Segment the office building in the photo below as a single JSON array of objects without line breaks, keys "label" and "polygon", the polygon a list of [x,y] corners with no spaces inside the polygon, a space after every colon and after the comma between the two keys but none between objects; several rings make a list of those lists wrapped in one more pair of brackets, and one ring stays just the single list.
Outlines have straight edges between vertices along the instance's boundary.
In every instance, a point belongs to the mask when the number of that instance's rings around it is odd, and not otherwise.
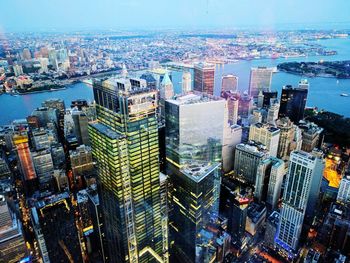
[{"label": "office building", "polygon": [[184,71],[182,77],[182,94],[186,94],[192,90],[192,77],[190,72],[188,71]]},{"label": "office building", "polygon": [[273,68],[262,67],[258,67],[256,68],[251,68],[250,77],[249,91],[249,95],[254,98],[257,98],[260,91],[270,91],[271,85],[272,80]]},{"label": "office building", "polygon": [[246,228],[245,228],[248,233],[249,233],[253,236],[255,236],[257,232],[261,229],[266,219],[267,210],[266,209],[265,204],[252,202],[253,203],[250,203],[247,209],[247,213]]},{"label": "office building", "polygon": [[65,167],[65,163],[66,159],[64,150],[62,145],[60,144],[53,144],[51,147],[51,154],[53,162],[54,167],[59,169]]},{"label": "office building", "polygon": [[31,215],[35,236],[38,242],[38,245],[42,259],[44,263],[53,262],[82,262],[82,254],[80,246],[78,232],[74,216],[75,211],[68,193],[66,192],[60,194],[49,196],[41,200],[35,202],[35,206],[31,208]]},{"label": "office building", "polygon": [[244,145],[243,143],[236,145],[235,152],[234,169],[236,176],[242,180],[250,184],[254,185],[256,181],[257,170],[260,162],[265,159],[269,157],[269,153],[265,146],[258,143],[250,142]]},{"label": "office building", "polygon": [[286,118],[281,118],[277,120],[276,124],[277,126],[280,130],[280,134],[278,148],[278,152],[277,157],[282,159],[284,160],[288,160],[291,152],[297,149],[294,149],[293,144],[295,135],[295,131],[296,127],[290,120],[287,116]]},{"label": "office building", "polygon": [[278,100],[276,99],[272,99],[269,108],[268,106],[266,122],[271,125],[275,126],[276,124],[276,120],[278,119],[279,109],[280,105]]},{"label": "office building", "polygon": [[13,138],[13,142],[15,146],[17,153],[18,160],[19,162],[20,170],[25,180],[27,181],[35,179],[37,177],[36,174],[29,146],[27,133],[25,132],[21,132],[23,133],[14,134]]},{"label": "office building", "polygon": [[45,129],[41,128],[41,129],[32,130],[31,134],[32,140],[32,145],[35,150],[38,151],[44,150],[50,148],[51,143],[50,143],[48,135]]},{"label": "office building", "polygon": [[[11,172],[5,159],[0,156],[0,183],[2,180],[6,180],[10,178],[11,176]],[[1,155],[1,151],[0,153]]]},{"label": "office building", "polygon": [[98,187],[102,210],[104,215],[105,233],[109,262],[152,262],[156,259],[167,261],[168,256],[167,247],[163,247],[164,240],[160,210],[161,205],[160,196],[159,168],[158,153],[158,128],[156,116],[157,106],[157,90],[149,89],[144,80],[133,78],[111,78],[103,81],[96,80],[93,85],[94,96],[96,103],[97,121],[89,124],[89,133],[93,156],[97,163],[98,173]]},{"label": "office building", "polygon": [[32,112],[32,116],[33,116],[37,117],[40,127],[45,127],[49,124],[47,123],[56,123],[54,124],[58,125],[58,114],[56,109],[50,109],[46,107],[39,107]]},{"label": "office building", "polygon": [[38,152],[32,152],[32,157],[35,170],[37,176],[39,180],[41,190],[47,190],[51,189],[53,181],[52,182],[54,170],[53,162],[50,149],[46,149],[48,150],[36,151]]},{"label": "office building", "polygon": [[64,122],[65,108],[65,104],[63,100],[59,99],[49,99],[42,102],[42,107],[47,107],[45,108],[56,110],[58,111],[57,115],[58,125],[59,135],[62,135],[64,127]]},{"label": "office building", "polygon": [[77,150],[71,150],[69,153],[72,171],[74,179],[74,181],[76,181],[84,177],[84,176],[88,176],[93,174],[95,173],[94,169],[94,165],[92,157],[92,152],[90,147],[83,145],[80,146],[75,149]]},{"label": "office building", "polygon": [[195,64],[194,69],[194,90],[197,91],[206,93],[210,95],[214,95],[214,91],[215,71],[215,65],[203,62],[204,63],[199,63]]},{"label": "office building", "polygon": [[302,144],[301,148],[302,150],[307,152],[311,152],[316,148],[320,148],[321,145],[323,141],[323,128],[320,127],[313,123],[303,121],[303,122],[300,123],[299,127],[302,131]]},{"label": "office building", "polygon": [[177,261],[183,259],[189,262],[202,262],[204,257],[212,257],[202,248],[211,241],[200,235],[212,218],[218,217],[218,210],[221,178],[219,169],[221,159],[224,123],[225,99],[211,96],[205,93],[194,93],[185,95],[166,101],[166,148],[167,172],[171,185],[170,196],[171,210],[169,219],[171,232],[171,242],[174,242],[172,254]]},{"label": "office building", "polygon": [[278,92],[276,91],[264,91],[262,92],[264,97],[263,100],[263,106],[261,107],[265,108],[269,108],[271,101],[272,100],[274,100],[278,98]]},{"label": "office building", "polygon": [[277,156],[279,139],[280,135],[280,130],[277,128],[273,126],[265,124],[259,123],[257,123],[250,126],[249,135],[249,140],[253,141],[258,142],[265,145],[271,156]]},{"label": "office building", "polygon": [[239,93],[229,93],[225,92],[223,97],[226,98],[227,103],[228,115],[228,120],[231,125],[233,125],[237,124],[239,117]]},{"label": "office building", "polygon": [[167,69],[165,73],[165,74],[162,80],[160,87],[160,99],[162,100],[166,100],[171,99],[174,95],[174,90],[172,82],[170,78]]},{"label": "office building", "polygon": [[25,60],[31,60],[32,58],[31,52],[28,48],[24,48],[22,52],[22,59]]},{"label": "office building", "polygon": [[268,158],[263,160],[259,163],[257,170],[257,174],[256,178],[254,195],[257,200],[266,202],[271,210],[277,208],[278,202],[280,197],[282,184],[285,171],[285,163],[281,160],[277,158],[273,157]]},{"label": "office building", "polygon": [[242,137],[242,127],[238,125],[229,125],[229,123],[225,123],[225,125],[223,135],[222,156],[222,162],[223,172],[229,172],[233,170],[234,158],[234,153],[236,145],[240,144],[241,143]]},{"label": "office building", "polygon": [[88,117],[84,112],[77,110],[73,110],[72,113],[72,117],[74,125],[74,133],[77,139],[79,144],[88,145],[90,145],[89,137],[88,132]]},{"label": "office building", "polygon": [[244,94],[240,96],[238,103],[238,114],[239,118],[243,124],[244,123],[247,122],[253,106],[253,98],[246,93],[242,93]]},{"label": "office building", "polygon": [[27,256],[28,252],[26,247],[24,238],[22,234],[22,227],[19,219],[17,219],[16,214],[10,210],[4,196],[0,195],[0,262],[13,263],[19,262]]},{"label": "office building", "polygon": [[292,122],[296,124],[298,124],[300,120],[304,119],[304,114],[306,103],[307,98],[308,90],[303,88],[295,88],[290,85],[287,85],[282,88],[282,90],[280,102],[279,117],[289,117]]},{"label": "office building", "polygon": [[322,159],[315,155],[301,151],[295,151],[291,153],[289,167],[286,180],[286,185],[284,191],[279,229],[277,240],[278,245],[282,247],[286,251],[292,255],[298,249],[301,232],[306,215],[312,216],[316,208],[316,203],[318,198],[324,165]]},{"label": "office building", "polygon": [[344,176],[341,181],[340,184],[337,196],[337,201],[341,202],[342,203],[349,203],[350,201],[350,176],[348,175],[349,176]]},{"label": "office building", "polygon": [[222,77],[222,81],[221,92],[237,92],[238,86],[238,77],[230,74],[229,75],[225,75]]},{"label": "office building", "polygon": [[275,239],[277,234],[280,217],[280,215],[277,211],[273,211],[269,216],[266,221],[266,228],[264,237],[264,241],[267,246],[274,249],[275,247]]}]

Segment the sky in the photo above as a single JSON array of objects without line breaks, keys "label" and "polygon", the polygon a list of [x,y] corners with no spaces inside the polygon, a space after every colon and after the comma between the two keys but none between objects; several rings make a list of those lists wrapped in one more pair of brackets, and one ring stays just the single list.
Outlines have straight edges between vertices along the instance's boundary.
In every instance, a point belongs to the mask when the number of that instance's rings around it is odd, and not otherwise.
[{"label": "sky", "polygon": [[27,31],[99,29],[103,30],[114,29],[171,29],[228,28],[257,27],[271,29],[275,29],[291,24],[298,28],[313,27],[329,27],[329,25],[341,27],[345,25],[350,25],[350,0],[223,0],[94,0],[0,0],[0,30],[7,31]]}]

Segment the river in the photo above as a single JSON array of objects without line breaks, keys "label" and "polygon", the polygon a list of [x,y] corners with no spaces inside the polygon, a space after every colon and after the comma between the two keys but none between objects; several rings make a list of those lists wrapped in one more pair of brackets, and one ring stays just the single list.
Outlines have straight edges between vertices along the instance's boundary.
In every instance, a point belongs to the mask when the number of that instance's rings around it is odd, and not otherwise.
[{"label": "river", "polygon": [[[24,118],[32,113],[34,108],[39,107],[42,101],[51,98],[57,98],[62,99],[66,102],[66,107],[69,107],[72,100],[79,99],[93,100],[92,88],[86,84],[80,83],[70,85],[64,90],[14,96],[6,94],[0,95],[0,125],[7,124],[16,119]],[[277,65],[282,62],[291,61],[318,61],[322,59],[330,61],[341,60],[350,60],[350,38],[340,39],[320,40],[319,43],[329,48],[338,51],[338,55],[323,57],[311,57],[280,59],[266,59],[246,61],[240,61],[236,63],[217,66],[215,80],[215,94],[220,95],[221,78],[223,74],[236,74],[239,78],[239,82],[238,86],[241,91],[247,90],[249,83],[250,67],[265,66],[271,67]],[[350,117],[350,97],[340,97],[341,93],[350,93],[350,79],[339,80],[339,82],[333,78],[326,78],[316,77],[308,79],[310,84],[307,102],[307,106],[316,107]],[[282,72],[278,72],[273,75],[272,84],[272,90],[276,90],[280,93],[283,85],[289,84],[296,85],[302,77]],[[181,89],[181,73],[177,72],[173,72],[173,81],[176,93],[179,93]]]}]

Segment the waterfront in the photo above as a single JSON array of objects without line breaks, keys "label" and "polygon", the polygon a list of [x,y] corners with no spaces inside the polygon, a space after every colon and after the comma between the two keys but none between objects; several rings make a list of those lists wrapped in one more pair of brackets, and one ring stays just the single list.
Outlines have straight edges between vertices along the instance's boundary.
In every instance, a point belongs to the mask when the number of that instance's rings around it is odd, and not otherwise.
[{"label": "waterfront", "polygon": [[[31,114],[34,108],[41,106],[41,102],[50,98],[59,98],[64,100],[68,108],[72,100],[79,99],[93,100],[92,90],[91,86],[81,83],[68,85],[67,89],[55,91],[14,96],[6,94],[0,95],[0,125],[9,124],[12,120],[23,118]],[[341,60],[350,60],[350,38],[344,39],[335,39],[318,41],[328,48],[337,50],[338,54],[334,56],[320,57],[311,57],[271,59],[266,59],[246,61],[240,61],[236,63],[217,66],[215,81],[215,94],[220,95],[221,78],[222,74],[236,74],[239,78],[239,89],[243,91],[248,89],[250,69],[251,67],[264,66],[273,67],[282,62],[291,61],[318,61],[322,59],[330,61]],[[310,86],[307,103],[309,107],[317,106],[318,108],[337,113],[345,116],[350,117],[350,97],[341,97],[340,94],[346,93],[350,94],[350,79],[345,79],[339,80],[332,78],[326,78],[317,77],[313,78],[309,78]],[[302,77],[296,75],[280,72],[273,75],[272,86],[272,90],[276,90],[280,93],[283,85],[289,84],[296,85]],[[181,92],[181,73],[173,72],[173,81],[176,93]]]}]

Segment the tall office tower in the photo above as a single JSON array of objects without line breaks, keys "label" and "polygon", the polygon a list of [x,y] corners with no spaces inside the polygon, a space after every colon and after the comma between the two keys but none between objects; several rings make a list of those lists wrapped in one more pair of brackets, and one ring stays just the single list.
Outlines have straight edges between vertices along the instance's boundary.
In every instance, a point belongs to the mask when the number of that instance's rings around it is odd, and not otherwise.
[{"label": "tall office tower", "polygon": [[228,116],[228,120],[231,125],[233,125],[237,124],[238,120],[239,99],[239,95],[237,94],[233,95],[228,96],[226,100],[227,100]]},{"label": "tall office tower", "polygon": [[32,145],[35,150],[38,151],[50,148],[51,143],[50,143],[48,135],[45,129],[41,128],[42,129],[38,129],[32,130],[31,135],[32,141]]},{"label": "tall office tower", "polygon": [[308,90],[309,88],[309,83],[307,79],[303,79],[299,81],[298,88],[304,89]]},{"label": "tall office tower", "polygon": [[210,95],[214,95],[214,89],[215,69],[215,65],[207,63],[199,63],[194,65],[194,90],[197,91],[206,93]]},{"label": "tall office tower", "polygon": [[323,128],[320,127],[313,123],[307,122],[301,122],[299,126],[299,127],[302,131],[302,145],[301,149],[304,151],[308,152],[312,152],[314,148],[319,148],[323,141],[323,137],[322,132],[323,134]]},{"label": "tall office tower", "polygon": [[57,54],[55,49],[49,49],[48,52],[48,56],[49,62],[52,67],[54,70],[58,70],[59,66],[58,63]]},{"label": "tall office tower", "polygon": [[229,75],[224,75],[222,78],[222,85],[221,92],[237,92],[238,86],[238,77],[233,75]]},{"label": "tall office tower", "polygon": [[295,150],[292,144],[293,144],[295,135],[295,127],[288,117],[284,118],[281,118],[277,120],[276,124],[277,126],[280,130],[280,135],[278,147],[278,152],[277,157],[282,159],[283,160],[288,160],[291,152]]},{"label": "tall office tower", "polygon": [[65,153],[62,145],[60,144],[53,144],[51,147],[51,153],[53,161],[54,167],[58,169],[63,168],[65,165]]},{"label": "tall office tower", "polygon": [[88,177],[96,172],[94,170],[94,165],[92,157],[92,152],[90,147],[83,145],[80,146],[75,149],[77,150],[71,150],[69,153],[72,170],[74,181],[76,181],[81,178],[86,176]]},{"label": "tall office tower", "polygon": [[93,87],[94,97],[96,101],[97,121],[88,125],[93,156],[97,162],[98,174],[98,187],[102,210],[105,216],[105,235],[109,253],[109,262],[151,262],[155,259],[162,259],[167,262],[167,247],[163,247],[165,237],[162,234],[167,226],[162,226],[160,208],[161,204],[160,197],[159,167],[158,154],[158,129],[156,116],[157,108],[157,90],[147,88],[147,83],[143,79],[121,78],[111,78],[104,81],[95,81]]},{"label": "tall office tower", "polygon": [[63,100],[59,99],[49,99],[42,102],[42,106],[45,107],[47,107],[49,109],[58,110],[58,125],[59,135],[61,135],[63,134],[64,124],[65,106],[65,104]]},{"label": "tall office tower", "polygon": [[234,171],[239,178],[250,184],[255,184],[256,181],[257,169],[261,161],[269,157],[269,153],[266,149],[266,146],[254,142],[250,142],[247,144],[238,144],[235,149]]},{"label": "tall office tower", "polygon": [[241,97],[240,95],[238,106],[238,115],[242,122],[245,120],[248,120],[249,116],[250,113],[253,105],[253,101],[251,96],[250,96],[246,93],[244,93]]},{"label": "tall office tower", "polygon": [[259,202],[262,201],[266,202],[271,210],[277,208],[278,201],[280,196],[283,179],[285,172],[285,166],[284,162],[280,159],[274,157],[270,157],[263,160],[259,163],[257,170],[257,174],[256,178],[254,195]]},{"label": "tall office tower", "polygon": [[205,228],[211,217],[217,216],[221,177],[219,169],[221,158],[224,123],[225,100],[221,98],[212,96],[205,93],[194,93],[185,95],[166,101],[166,148],[167,170],[172,188],[170,200],[172,210],[170,214],[171,236],[174,243],[174,256],[191,262],[202,262],[204,256],[209,255],[201,248],[210,242],[206,237],[200,234]]},{"label": "tall office tower", "polygon": [[278,227],[280,219],[280,215],[277,211],[273,211],[267,219],[266,222],[266,228],[264,237],[264,241],[267,246],[273,249],[275,248],[275,241],[278,229]]},{"label": "tall office tower", "polygon": [[268,125],[260,123],[256,123],[256,124],[250,126],[249,135],[249,140],[255,141],[265,145],[270,153],[270,155],[275,157],[277,156],[279,139],[280,135],[280,131],[278,128]]},{"label": "tall office tower", "polygon": [[277,99],[278,93],[277,91],[263,91],[263,97],[264,95],[263,104],[263,108],[269,108],[271,101],[271,99]]},{"label": "tall office tower", "polygon": [[263,107],[264,97],[263,93],[260,89],[258,96],[257,97],[257,108],[261,109]]},{"label": "tall office tower", "polygon": [[191,73],[188,71],[184,71],[182,77],[182,94],[186,94],[192,90],[192,80]]},{"label": "tall office tower", "polygon": [[46,127],[48,123],[56,123],[54,124],[58,125],[58,114],[56,109],[50,109],[46,107],[39,107],[32,112],[32,116],[34,116],[38,118],[40,126],[42,127]]},{"label": "tall office tower", "polygon": [[13,71],[16,77],[21,76],[19,75],[23,75],[23,69],[22,65],[18,64],[14,64],[16,65],[13,65]]},{"label": "tall office tower", "polygon": [[160,90],[160,99],[165,100],[171,99],[174,95],[174,91],[172,81],[171,81],[167,70],[166,72],[161,83]]},{"label": "tall office tower", "polygon": [[21,262],[28,253],[22,233],[21,225],[20,220],[16,218],[16,214],[11,211],[8,206],[5,200],[4,196],[0,195],[0,262],[9,263]]},{"label": "tall office tower", "polygon": [[318,196],[324,167],[322,159],[312,154],[301,151],[295,151],[291,153],[289,167],[286,180],[286,185],[284,190],[280,224],[279,225],[279,231],[277,239],[277,243],[283,248],[290,253],[297,251],[301,232],[305,218],[307,214],[311,215],[315,208],[315,204]]},{"label": "tall office tower", "polygon": [[28,48],[24,48],[22,52],[22,59],[25,60],[31,60],[32,58],[32,56],[30,50]]},{"label": "tall office tower", "polygon": [[251,68],[250,77],[249,91],[249,95],[254,98],[257,98],[260,91],[270,91],[271,84],[272,80],[273,68],[262,67],[258,67],[256,68]]},{"label": "tall office tower", "polygon": [[300,120],[304,119],[304,112],[307,98],[308,90],[303,88],[295,88],[290,85],[287,85],[282,88],[282,92],[281,96],[280,103],[279,117],[288,117],[296,124],[298,124]]},{"label": "tall office tower", "polygon": [[349,176],[344,176],[341,181],[340,184],[337,196],[337,201],[341,202],[342,203],[349,203],[350,201],[350,176],[348,175]]},{"label": "tall office tower", "polygon": [[88,117],[84,112],[76,110],[73,110],[72,113],[72,117],[74,124],[74,133],[77,139],[79,144],[90,145],[89,137],[88,132]]},{"label": "tall office tower", "polygon": [[41,190],[49,190],[52,188],[54,168],[51,154],[50,149],[40,151],[36,152],[32,152],[32,156],[33,162],[35,169],[36,174],[39,180]]},{"label": "tall office tower", "polygon": [[[0,183],[2,180],[6,180],[10,178],[11,176],[11,172],[7,164],[5,159],[1,157],[1,155],[0,156]],[[1,154],[1,150],[0,153]]]},{"label": "tall office tower", "polygon": [[232,171],[234,162],[234,154],[235,146],[241,143],[242,137],[242,127],[236,124],[237,125],[228,125],[230,124],[225,122],[224,127],[223,137],[222,154],[222,167],[224,172],[228,172]]},{"label": "tall office tower", "polygon": [[36,202],[34,207],[31,208],[31,217],[36,238],[42,259],[44,263],[55,262],[82,262],[82,253],[80,247],[78,232],[74,217],[75,211],[74,207],[71,202],[71,198],[67,192],[50,196]]},{"label": "tall office tower", "polygon": [[266,122],[270,124],[275,126],[276,125],[276,121],[278,118],[279,109],[280,105],[277,99],[273,100],[272,99],[270,106],[269,105],[268,110]]},{"label": "tall office tower", "polygon": [[35,171],[33,162],[28,142],[28,137],[27,135],[24,131],[23,133],[19,133],[14,135],[13,138],[13,142],[16,148],[20,168],[25,180],[27,181],[35,179],[37,177]]}]

